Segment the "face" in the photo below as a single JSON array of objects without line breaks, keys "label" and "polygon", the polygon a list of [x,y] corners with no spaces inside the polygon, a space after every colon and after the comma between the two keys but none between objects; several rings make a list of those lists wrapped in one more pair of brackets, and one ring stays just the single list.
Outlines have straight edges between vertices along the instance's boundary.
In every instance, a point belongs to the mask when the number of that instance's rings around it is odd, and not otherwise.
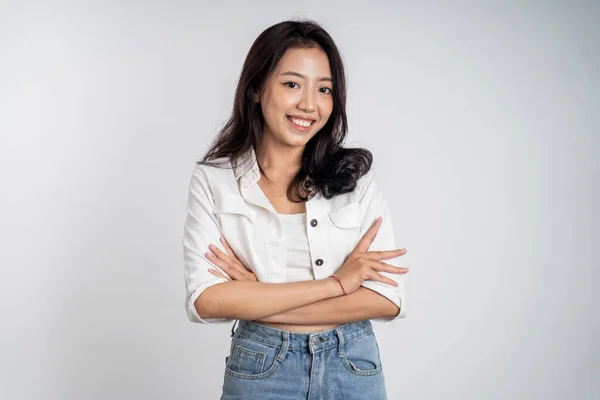
[{"label": "face", "polygon": [[328,59],[326,54],[321,48],[299,49],[292,48],[287,50],[261,91],[254,101],[260,101],[264,120],[264,134],[266,138],[288,146],[303,146],[325,125],[331,114],[333,108],[332,83],[332,76]]}]

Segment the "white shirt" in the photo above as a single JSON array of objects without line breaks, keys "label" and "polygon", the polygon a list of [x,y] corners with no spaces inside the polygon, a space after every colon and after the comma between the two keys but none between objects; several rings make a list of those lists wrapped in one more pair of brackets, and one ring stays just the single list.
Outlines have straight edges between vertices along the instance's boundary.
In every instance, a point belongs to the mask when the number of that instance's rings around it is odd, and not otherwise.
[{"label": "white shirt", "polygon": [[286,282],[293,282],[310,280],[314,279],[307,233],[307,226],[306,213],[299,213],[295,214],[278,214],[283,226],[283,245],[286,257],[285,261],[286,277]]},{"label": "white shirt", "polygon": [[[287,282],[286,253],[282,220],[258,184],[260,175],[254,150],[250,149],[247,153],[227,165],[233,168],[222,168],[203,165],[197,165],[193,172],[189,187],[188,207],[183,239],[185,279],[187,292],[185,302],[188,317],[192,322],[208,323],[227,323],[234,320],[222,318],[200,319],[193,303],[206,288],[227,281],[208,272],[209,268],[219,269],[205,257],[210,243],[225,251],[219,239],[223,235],[237,257],[254,274],[260,282],[277,283]],[[327,278],[338,270],[377,217],[382,216],[382,223],[368,251],[397,250],[390,214],[383,194],[375,180],[375,169],[373,165],[371,170],[359,179],[355,191],[335,196],[329,200],[318,194],[306,201],[306,232],[308,240],[309,253],[314,279]],[[405,302],[404,274],[380,273],[398,282],[397,287],[370,280],[363,281],[362,285],[382,295],[401,308],[397,317],[373,319],[379,321],[389,321],[406,317]],[[400,259],[396,257],[382,261],[395,266],[401,266]]]}]

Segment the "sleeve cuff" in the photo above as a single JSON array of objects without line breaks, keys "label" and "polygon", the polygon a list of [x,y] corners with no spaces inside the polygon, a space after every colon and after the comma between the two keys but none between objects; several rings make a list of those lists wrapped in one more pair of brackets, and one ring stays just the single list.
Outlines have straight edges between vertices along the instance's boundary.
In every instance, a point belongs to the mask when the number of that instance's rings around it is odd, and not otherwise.
[{"label": "sleeve cuff", "polygon": [[382,295],[392,302],[400,308],[400,313],[393,317],[374,318],[371,320],[382,322],[390,322],[398,319],[405,318],[406,314],[405,300],[405,296],[404,292],[400,291],[393,287],[388,285],[385,285],[376,281],[370,280],[365,280],[361,286],[365,287],[374,291]]},{"label": "sleeve cuff", "polygon": [[217,284],[227,282],[227,280],[223,278],[214,277],[216,278],[206,283],[200,285],[188,298],[186,302],[186,309],[189,320],[193,322],[205,324],[220,324],[229,323],[233,321],[233,319],[221,318],[208,318],[202,319],[198,314],[194,304],[196,299],[199,297],[202,292],[208,288]]}]

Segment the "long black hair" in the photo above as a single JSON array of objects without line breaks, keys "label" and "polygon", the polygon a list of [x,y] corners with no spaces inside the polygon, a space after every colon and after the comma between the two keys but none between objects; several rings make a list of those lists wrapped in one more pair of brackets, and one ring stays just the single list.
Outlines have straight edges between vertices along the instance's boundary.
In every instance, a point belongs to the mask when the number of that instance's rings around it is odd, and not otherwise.
[{"label": "long black hair", "polygon": [[326,124],[307,143],[302,158],[302,167],[289,185],[286,196],[293,202],[307,201],[308,197],[303,194],[302,187],[312,196],[320,192],[327,200],[336,195],[353,191],[359,178],[370,170],[372,162],[372,152],[362,148],[342,148],[348,129],[346,110],[346,83],[343,62],[337,47],[329,34],[317,22],[310,20],[290,20],[273,25],[261,33],[253,43],[244,62],[235,95],[234,105],[230,119],[223,127],[202,160],[197,163],[222,167],[259,144],[262,138],[264,120],[260,104],[255,102],[255,97],[276,67],[279,61],[289,48],[312,48],[319,47],[327,54],[332,74],[332,82],[333,110]]}]

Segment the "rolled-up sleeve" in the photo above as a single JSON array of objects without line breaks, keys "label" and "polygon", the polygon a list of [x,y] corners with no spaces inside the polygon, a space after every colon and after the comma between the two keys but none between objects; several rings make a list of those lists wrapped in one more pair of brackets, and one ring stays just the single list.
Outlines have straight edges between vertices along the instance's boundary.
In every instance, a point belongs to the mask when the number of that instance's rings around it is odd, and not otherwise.
[{"label": "rolled-up sleeve", "polygon": [[[380,215],[382,218],[382,223],[368,251],[385,251],[397,249],[392,221],[385,197],[377,183],[375,167],[374,167],[360,179],[361,196],[360,203],[362,217],[361,232],[360,237],[362,237]],[[386,272],[380,272],[380,274],[390,278],[398,283],[397,287],[385,284],[372,280],[364,280],[362,286],[373,290],[387,298],[399,307],[400,311],[396,316],[387,318],[375,318],[374,321],[389,322],[406,316],[405,289],[404,274],[394,274]],[[402,266],[399,256],[391,259],[382,260],[382,262],[398,267]]]},{"label": "rolled-up sleeve", "polygon": [[194,302],[205,289],[217,284],[227,282],[225,279],[217,277],[208,272],[209,268],[219,269],[204,257],[209,250],[208,245],[213,244],[222,249],[220,241],[221,233],[219,223],[213,212],[214,208],[214,203],[206,175],[201,166],[197,166],[192,175],[189,186],[189,195],[187,205],[187,215],[185,220],[183,241],[184,267],[186,290],[185,307],[190,321],[207,324],[218,323],[227,323],[233,321],[232,319],[218,318],[200,318],[195,307]]}]

